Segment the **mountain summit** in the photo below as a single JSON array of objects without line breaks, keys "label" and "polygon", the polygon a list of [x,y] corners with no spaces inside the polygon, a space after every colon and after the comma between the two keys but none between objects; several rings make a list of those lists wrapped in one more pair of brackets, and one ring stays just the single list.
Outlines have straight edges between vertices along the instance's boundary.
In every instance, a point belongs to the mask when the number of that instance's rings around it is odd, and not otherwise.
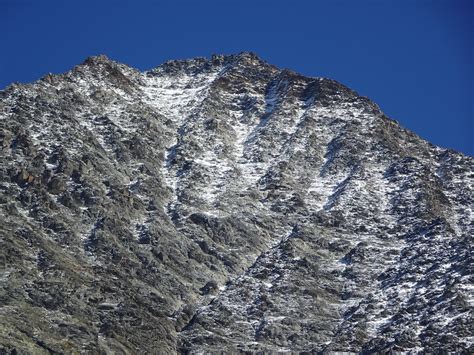
[{"label": "mountain summit", "polygon": [[0,93],[0,256],[2,263],[0,282],[0,353],[143,353],[381,351],[443,351],[472,352],[472,260],[474,159],[428,143],[384,115],[376,104],[334,80],[307,77],[270,65],[251,53],[167,62],[143,73],[102,56],[92,57],[63,75],[49,74],[33,84],[13,84]]}]

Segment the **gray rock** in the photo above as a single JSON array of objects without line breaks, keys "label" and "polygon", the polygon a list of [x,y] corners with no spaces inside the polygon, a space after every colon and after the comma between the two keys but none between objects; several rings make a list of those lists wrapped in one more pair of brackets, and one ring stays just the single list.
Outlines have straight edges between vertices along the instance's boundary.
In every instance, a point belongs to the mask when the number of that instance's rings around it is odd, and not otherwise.
[{"label": "gray rock", "polygon": [[433,146],[384,115],[375,103],[333,80],[307,77],[269,65],[252,53],[168,62],[145,73],[101,56],[92,57],[65,74],[47,76],[33,84],[13,84],[0,93],[0,306],[0,353],[92,353],[311,352],[338,351],[472,352],[472,267],[471,254],[474,160],[457,152]]}]

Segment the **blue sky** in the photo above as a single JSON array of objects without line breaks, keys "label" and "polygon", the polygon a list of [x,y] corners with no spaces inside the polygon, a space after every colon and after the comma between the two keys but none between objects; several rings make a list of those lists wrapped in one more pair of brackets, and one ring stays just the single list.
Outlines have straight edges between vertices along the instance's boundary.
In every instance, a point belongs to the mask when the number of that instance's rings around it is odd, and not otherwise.
[{"label": "blue sky", "polygon": [[339,81],[378,103],[386,114],[433,143],[474,155],[473,122],[473,1],[467,0],[300,0],[198,0],[128,1],[84,0],[80,1],[54,0],[0,0],[0,24],[3,32],[0,38],[0,89],[13,82],[30,82],[49,72],[60,73],[83,61],[87,56],[103,53],[116,60],[141,69],[153,68],[166,60],[210,55],[216,53],[237,53],[243,51],[253,51],[268,62],[312,76],[328,77]]}]

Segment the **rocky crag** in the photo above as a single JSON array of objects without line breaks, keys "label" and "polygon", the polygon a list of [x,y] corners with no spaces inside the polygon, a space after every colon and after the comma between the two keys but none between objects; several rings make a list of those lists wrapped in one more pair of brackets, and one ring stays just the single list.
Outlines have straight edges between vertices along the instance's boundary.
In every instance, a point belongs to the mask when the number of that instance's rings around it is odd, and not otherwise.
[{"label": "rocky crag", "polygon": [[102,56],[92,57],[63,75],[48,75],[33,84],[13,84],[0,93],[0,353],[196,353],[203,352],[440,351],[473,352],[472,315],[473,296],[472,261],[474,158],[430,144],[385,116],[375,103],[333,80],[307,77],[270,65],[251,53],[168,62],[150,71],[141,72]]}]

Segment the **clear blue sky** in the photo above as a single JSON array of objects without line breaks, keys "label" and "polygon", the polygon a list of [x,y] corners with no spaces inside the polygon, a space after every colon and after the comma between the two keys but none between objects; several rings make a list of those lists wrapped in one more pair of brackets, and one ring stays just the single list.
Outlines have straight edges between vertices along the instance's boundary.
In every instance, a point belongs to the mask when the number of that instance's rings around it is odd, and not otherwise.
[{"label": "clear blue sky", "polygon": [[473,130],[473,1],[467,0],[286,0],[165,0],[161,1],[51,0],[0,0],[0,22],[2,32],[0,36],[0,89],[14,81],[30,82],[49,72],[60,73],[83,61],[86,56],[103,53],[116,60],[141,69],[153,68],[166,60],[252,50],[270,63],[312,76],[330,77],[339,81],[378,103],[386,114],[435,144],[474,155]]}]

